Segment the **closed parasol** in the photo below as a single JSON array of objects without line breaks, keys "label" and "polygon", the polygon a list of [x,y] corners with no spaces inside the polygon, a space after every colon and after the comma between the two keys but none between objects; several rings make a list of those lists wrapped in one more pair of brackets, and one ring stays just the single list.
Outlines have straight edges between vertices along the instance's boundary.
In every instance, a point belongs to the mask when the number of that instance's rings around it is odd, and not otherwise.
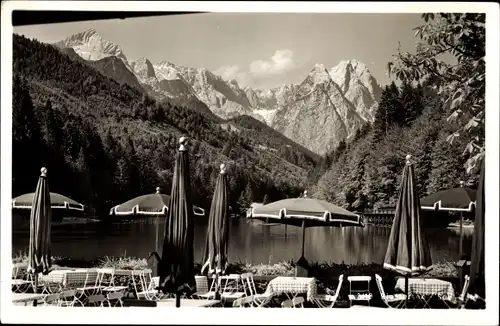
[{"label": "closed parasol", "polygon": [[209,220],[204,258],[205,263],[201,271],[202,274],[205,268],[208,268],[208,272],[214,272],[217,278],[219,273],[224,273],[228,262],[229,219],[229,206],[227,181],[225,165],[221,163],[220,171],[215,188],[209,215]]},{"label": "closed parasol", "polygon": [[478,187],[477,206],[476,210],[474,232],[472,242],[471,264],[470,269],[470,292],[476,294],[485,299],[485,264],[484,260],[485,240],[485,164],[485,158],[484,156],[482,164],[479,183]]},{"label": "closed parasol", "polygon": [[187,139],[181,136],[180,145],[176,160],[168,213],[166,218],[165,233],[162,255],[160,259],[159,266],[160,285],[159,289],[165,293],[172,293],[176,295],[176,307],[180,307],[180,293],[190,292],[195,288],[194,271],[193,242],[194,232],[193,217],[193,207],[190,196],[191,192],[191,187],[189,169],[189,157],[186,147]]},{"label": "closed parasol", "polygon": [[427,240],[422,230],[422,224],[420,212],[421,208],[414,178],[414,168],[411,162],[411,155],[407,155],[398,197],[398,201],[384,261],[384,268],[392,270],[404,275],[406,279],[406,294],[408,294],[408,276],[413,273],[417,273],[428,270],[431,265],[431,258]]},{"label": "closed parasol", "polygon": [[51,266],[51,252],[50,248],[51,242],[51,226],[52,212],[47,177],[47,169],[42,167],[41,172],[31,206],[30,225],[29,252],[28,257],[28,272],[34,274],[35,278],[35,284],[34,289],[36,294],[38,287],[38,273],[48,274]]}]

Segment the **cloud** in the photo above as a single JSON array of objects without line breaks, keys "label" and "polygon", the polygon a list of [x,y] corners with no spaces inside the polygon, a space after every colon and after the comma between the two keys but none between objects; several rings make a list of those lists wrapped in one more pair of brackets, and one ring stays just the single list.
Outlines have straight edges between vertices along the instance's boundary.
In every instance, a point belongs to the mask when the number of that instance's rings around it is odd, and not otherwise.
[{"label": "cloud", "polygon": [[223,66],[214,71],[214,74],[219,76],[224,80],[228,81],[234,79],[237,81],[240,86],[244,86],[249,85],[249,81],[250,82],[248,73],[241,71],[240,67],[236,65],[231,65],[227,66]]},{"label": "cloud", "polygon": [[249,72],[256,77],[264,77],[270,75],[278,75],[289,71],[294,68],[293,53],[292,51],[286,49],[284,50],[277,50],[274,55],[265,61],[261,60],[256,60],[250,63]]},{"label": "cloud", "polygon": [[240,68],[236,65],[231,65],[229,66],[225,66],[221,67],[214,71],[215,74],[221,77],[225,80],[228,80],[236,78],[236,77],[240,72]]},{"label": "cloud", "polygon": [[287,49],[278,50],[270,57],[266,60],[255,60],[250,63],[248,69],[244,70],[237,65],[233,65],[223,66],[214,71],[215,74],[220,76],[222,79],[227,80],[235,79],[240,86],[247,86],[252,84],[257,80],[280,75],[295,69],[295,63],[293,59],[293,52]]}]

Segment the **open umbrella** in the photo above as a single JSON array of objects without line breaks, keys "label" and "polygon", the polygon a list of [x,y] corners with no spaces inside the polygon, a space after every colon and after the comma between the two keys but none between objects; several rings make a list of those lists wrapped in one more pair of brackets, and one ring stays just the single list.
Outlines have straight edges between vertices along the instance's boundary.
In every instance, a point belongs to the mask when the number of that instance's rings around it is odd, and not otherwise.
[{"label": "open umbrella", "polygon": [[485,299],[485,280],[484,275],[485,271],[484,258],[484,241],[485,223],[484,225],[485,217],[485,190],[484,186],[485,176],[485,159],[484,156],[482,164],[478,188],[477,205],[475,215],[475,219],[474,232],[472,242],[471,262],[470,271],[470,292],[474,293]]},{"label": "open umbrella", "polygon": [[462,212],[471,212],[474,208],[476,202],[477,190],[463,187],[464,184],[462,180],[460,183],[460,187],[443,190],[425,197],[420,200],[421,208],[425,210],[453,211]]},{"label": "open umbrella", "polygon": [[345,209],[323,200],[307,198],[307,191],[304,191],[304,197],[300,198],[290,198],[274,202],[258,207],[252,209],[252,213],[249,219],[259,219],[267,222],[273,220],[279,223],[293,225],[302,227],[302,248],[300,261],[306,266],[306,261],[304,257],[305,237],[305,228],[319,226],[363,226],[360,216]]},{"label": "open umbrella", "polygon": [[475,209],[477,192],[475,189],[465,188],[463,180],[459,183],[461,187],[443,190],[425,197],[420,200],[421,207],[425,210],[447,211],[454,212],[460,212],[460,231],[459,252],[459,256],[462,257],[463,229],[463,212],[471,212]]},{"label": "open umbrella", "polygon": [[[84,211],[84,205],[79,203],[74,200],[70,198],[57,193],[53,193],[51,192],[49,197],[50,199],[50,204],[52,209],[62,209],[78,211]],[[13,199],[12,200],[12,209],[31,209],[36,193],[27,193],[29,194],[24,194]]]},{"label": "open umbrella", "polygon": [[189,158],[186,146],[187,138],[181,137],[179,151],[176,160],[172,188],[168,213],[166,218],[165,235],[163,246],[162,257],[155,253],[155,255],[159,260],[160,290],[165,293],[173,293],[176,297],[176,307],[180,307],[180,294],[183,292],[190,292],[194,287],[194,269],[193,246],[194,229],[193,220],[193,207],[190,196],[191,192],[191,187],[189,169]]},{"label": "open umbrella", "polygon": [[35,282],[34,290],[36,294],[38,287],[38,273],[48,274],[51,264],[50,250],[51,238],[51,226],[52,212],[47,177],[46,178],[47,169],[42,167],[41,172],[33,199],[30,218],[30,236],[28,262],[28,272],[34,274]]},{"label": "open umbrella", "polygon": [[[165,216],[168,211],[168,206],[170,202],[170,196],[165,194],[160,193],[160,189],[158,186],[155,193],[139,196],[111,208],[110,215],[119,215],[123,216],[132,215],[159,216]],[[203,215],[205,214],[203,209],[195,206],[193,206],[193,211],[195,215]]]},{"label": "open umbrella", "polygon": [[205,252],[204,257],[205,264],[202,268],[201,273],[208,267],[208,272],[215,272],[216,277],[217,279],[219,273],[223,273],[227,267],[228,255],[229,218],[229,210],[228,191],[225,165],[221,163],[219,177],[218,177],[210,210]]},{"label": "open umbrella", "polygon": [[431,265],[431,258],[427,240],[422,231],[420,210],[421,208],[414,178],[414,169],[410,160],[412,155],[407,155],[397,202],[396,210],[391,230],[387,249],[384,261],[384,268],[392,270],[405,275],[405,288],[408,299],[408,276],[412,274],[428,270]]},{"label": "open umbrella", "polygon": [[160,193],[160,189],[158,186],[155,193],[151,194],[143,195],[129,200],[124,203],[112,207],[110,211],[110,215],[138,215],[155,216],[159,215],[164,217],[168,211],[168,207],[170,200],[170,196]]}]

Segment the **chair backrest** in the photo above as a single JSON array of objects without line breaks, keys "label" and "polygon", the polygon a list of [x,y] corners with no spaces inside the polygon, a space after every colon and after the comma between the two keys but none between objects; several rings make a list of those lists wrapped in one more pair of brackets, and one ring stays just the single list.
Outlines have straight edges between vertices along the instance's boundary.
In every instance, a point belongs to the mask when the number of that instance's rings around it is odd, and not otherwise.
[{"label": "chair backrest", "polygon": [[377,274],[375,274],[376,283],[381,297],[384,302],[387,302],[386,294],[382,284],[382,278]]},{"label": "chair backrest", "polygon": [[470,277],[467,275],[465,275],[465,280],[462,291],[459,297],[459,300],[464,301],[467,294],[470,282]]},{"label": "chair backrest", "polygon": [[247,297],[236,299],[233,303],[233,307],[243,307],[246,305],[251,305],[254,300],[254,296],[247,296]]},{"label": "chair backrest", "polygon": [[338,283],[336,291],[334,295],[334,299],[336,300],[338,298],[340,291],[343,282],[344,276],[342,273],[339,277],[339,283]]},{"label": "chair backrest", "polygon": [[199,275],[195,276],[196,287],[196,291],[200,293],[206,293],[209,291],[208,284],[208,278],[205,276],[197,276]]},{"label": "chair backrest", "polygon": [[[246,281],[250,295],[256,295],[257,293],[256,287],[255,284],[252,273],[246,273],[241,275],[241,277]],[[245,291],[246,293],[246,288]]]}]

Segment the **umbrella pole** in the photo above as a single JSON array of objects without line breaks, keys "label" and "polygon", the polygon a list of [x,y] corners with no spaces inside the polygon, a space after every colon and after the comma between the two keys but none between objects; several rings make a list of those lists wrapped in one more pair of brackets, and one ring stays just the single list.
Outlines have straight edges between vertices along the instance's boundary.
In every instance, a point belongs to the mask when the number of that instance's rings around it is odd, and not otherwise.
[{"label": "umbrella pole", "polygon": [[408,305],[409,293],[409,276],[408,278],[409,273],[406,273],[405,276],[405,288],[406,298],[405,307],[406,309]]},{"label": "umbrella pole", "polygon": [[302,223],[302,252],[301,257],[304,257],[305,241],[305,220],[303,220]]},{"label": "umbrella pole", "polygon": [[459,248],[459,260],[462,259],[462,253],[463,235],[463,212],[461,212],[460,215],[460,231]]},{"label": "umbrella pole", "polygon": [[179,308],[180,306],[180,293],[178,292],[176,292],[175,297],[176,307]]},{"label": "umbrella pole", "polygon": [[[155,220],[156,227],[155,228],[155,252],[158,252],[158,225],[159,221],[157,220]],[[157,262],[156,260],[154,261],[153,270],[158,274],[157,267]],[[157,276],[159,276],[158,275],[154,275]]]},{"label": "umbrella pole", "polygon": [[38,285],[38,273],[35,273],[34,288],[34,293],[37,293]]}]

